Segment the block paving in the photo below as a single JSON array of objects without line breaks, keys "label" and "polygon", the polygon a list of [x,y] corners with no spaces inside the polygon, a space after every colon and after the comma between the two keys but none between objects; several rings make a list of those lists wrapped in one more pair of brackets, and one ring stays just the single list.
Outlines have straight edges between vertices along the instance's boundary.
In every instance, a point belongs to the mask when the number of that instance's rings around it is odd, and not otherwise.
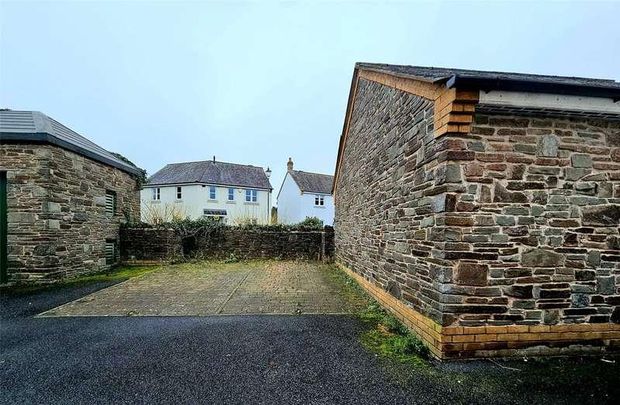
[{"label": "block paving", "polygon": [[224,264],[211,262],[165,266],[141,277],[136,277],[48,311],[40,315],[45,317],[56,316],[192,316],[254,314],[340,314],[353,312],[352,303],[341,296],[339,286],[329,275],[329,271],[338,271],[327,265],[307,262],[257,262]]}]

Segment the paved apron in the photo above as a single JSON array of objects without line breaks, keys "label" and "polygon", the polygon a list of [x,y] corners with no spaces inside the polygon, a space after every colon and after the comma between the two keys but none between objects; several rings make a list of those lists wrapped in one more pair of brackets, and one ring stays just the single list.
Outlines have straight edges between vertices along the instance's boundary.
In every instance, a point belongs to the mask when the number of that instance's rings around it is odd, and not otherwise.
[{"label": "paved apron", "polygon": [[94,293],[43,313],[39,316],[189,316],[237,314],[338,314],[353,312],[352,305],[342,297],[337,283],[333,280],[328,272],[335,271],[331,266],[300,262],[257,262],[248,264],[236,263],[231,264],[209,263],[173,265],[165,267]]}]

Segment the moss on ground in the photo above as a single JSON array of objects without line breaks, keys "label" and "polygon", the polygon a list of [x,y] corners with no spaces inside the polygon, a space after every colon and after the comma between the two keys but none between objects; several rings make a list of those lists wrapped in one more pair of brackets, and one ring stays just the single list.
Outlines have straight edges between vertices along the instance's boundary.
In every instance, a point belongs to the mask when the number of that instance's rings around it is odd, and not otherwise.
[{"label": "moss on ground", "polygon": [[3,288],[0,293],[10,295],[21,295],[35,293],[48,290],[97,283],[112,283],[124,281],[131,278],[143,275],[161,268],[158,266],[121,266],[107,271],[65,279],[54,283],[41,285],[19,285]]},{"label": "moss on ground", "polygon": [[397,383],[407,386],[412,380],[428,380],[429,388],[438,393],[451,393],[463,399],[461,403],[612,403],[620,397],[620,358],[602,359],[598,357],[549,358],[524,358],[508,360],[479,360],[441,363],[428,357],[428,352],[419,339],[412,335],[403,324],[384,310],[357,282],[335,266],[323,265],[323,269],[328,273],[331,280],[338,285],[344,297],[357,307],[355,314],[366,326],[359,338],[362,345],[383,360],[387,370]]},{"label": "moss on ground", "polygon": [[323,266],[328,272],[332,281],[337,284],[344,298],[349,301],[356,310],[354,314],[365,324],[366,329],[360,336],[360,341],[365,348],[384,358],[403,363],[420,366],[426,365],[429,354],[428,348],[397,319],[383,308],[353,279],[337,267],[333,266]]}]

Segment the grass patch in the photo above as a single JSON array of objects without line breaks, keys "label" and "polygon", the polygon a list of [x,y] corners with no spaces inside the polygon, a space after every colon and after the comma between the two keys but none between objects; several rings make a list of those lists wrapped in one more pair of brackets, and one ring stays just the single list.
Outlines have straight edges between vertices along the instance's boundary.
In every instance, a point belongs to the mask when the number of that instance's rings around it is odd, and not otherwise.
[{"label": "grass patch", "polygon": [[337,283],[344,297],[358,304],[356,315],[367,327],[359,336],[360,343],[370,351],[387,360],[386,369],[397,384],[404,386],[417,385],[416,381],[425,381],[435,394],[449,393],[446,403],[459,397],[458,403],[597,403],[617,403],[612,399],[620,397],[620,356],[612,361],[605,362],[596,357],[559,358],[526,358],[506,360],[475,360],[468,362],[450,362],[440,363],[429,360],[429,350],[397,319],[381,307],[357,282],[335,266],[325,266],[333,282]]},{"label": "grass patch", "polygon": [[425,360],[429,358],[429,349],[396,318],[380,306],[357,282],[335,266],[328,266],[329,274],[333,281],[339,285],[343,296],[352,303],[354,308],[358,308],[354,314],[367,326],[367,330],[360,335],[360,341],[364,347],[382,357],[404,363],[419,365],[426,364]]},{"label": "grass patch", "polygon": [[68,287],[88,284],[108,282],[111,283],[124,281],[128,279],[146,274],[159,269],[159,266],[124,266],[103,272],[79,276],[44,285],[19,285],[8,287],[3,287],[0,292],[7,295],[24,295],[44,291]]}]

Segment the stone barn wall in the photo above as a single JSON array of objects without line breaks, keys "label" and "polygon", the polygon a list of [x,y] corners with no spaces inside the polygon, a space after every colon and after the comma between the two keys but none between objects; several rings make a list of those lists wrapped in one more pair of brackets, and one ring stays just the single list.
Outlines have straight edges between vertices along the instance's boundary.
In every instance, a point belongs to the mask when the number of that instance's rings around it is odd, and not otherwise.
[{"label": "stone barn wall", "polygon": [[403,301],[419,312],[443,324],[443,316],[439,296],[434,281],[448,264],[431,258],[432,249],[443,249],[444,228],[434,228],[437,213],[443,212],[446,190],[457,190],[458,186],[449,184],[458,173],[439,161],[440,154],[448,148],[448,139],[435,139],[433,132],[433,102],[374,82],[360,79],[335,197],[336,205],[335,233],[336,261],[382,287],[395,297]]},{"label": "stone barn wall", "polygon": [[499,116],[477,113],[469,133],[433,135],[433,102],[376,82],[359,78],[336,182],[336,261],[427,342],[437,357],[460,357],[533,354],[560,354],[618,348],[620,340],[620,122],[582,119]]},{"label": "stone barn wall", "polygon": [[55,265],[53,259],[44,254],[46,250],[39,242],[47,232],[47,222],[43,215],[43,211],[46,207],[48,199],[49,179],[49,162],[47,150],[39,146],[12,144],[2,144],[0,148],[0,170],[7,172],[7,209],[8,231],[7,239],[8,245],[8,270],[9,280],[13,281],[28,278],[30,274],[35,274],[44,272]]},{"label": "stone barn wall", "polygon": [[[58,147],[44,144],[1,144],[0,149],[0,170],[6,170],[8,179],[8,215],[9,281],[43,282],[77,274],[101,271],[111,267],[105,261],[105,248],[106,240],[118,241],[120,223],[129,220],[138,220],[140,215],[139,196],[135,179],[127,173]],[[117,208],[112,218],[105,214],[105,198],[107,190],[116,192]]]},{"label": "stone barn wall", "polygon": [[[450,251],[446,250],[445,255],[460,260],[449,282],[445,284],[446,294],[463,297],[461,304],[475,303],[483,305],[466,310],[456,307],[455,316],[460,326],[503,325],[509,323],[529,324],[620,323],[620,236],[618,230],[620,218],[620,126],[616,123],[600,121],[491,116],[478,114],[470,135],[462,140],[461,147],[470,153],[468,160],[459,161],[461,175],[459,180],[465,187],[463,192],[448,195],[450,204],[446,209],[452,217],[461,219],[462,226],[451,228],[459,243]],[[476,288],[485,288],[485,299],[467,297],[476,295]],[[494,310],[484,305],[498,305]]]}]

